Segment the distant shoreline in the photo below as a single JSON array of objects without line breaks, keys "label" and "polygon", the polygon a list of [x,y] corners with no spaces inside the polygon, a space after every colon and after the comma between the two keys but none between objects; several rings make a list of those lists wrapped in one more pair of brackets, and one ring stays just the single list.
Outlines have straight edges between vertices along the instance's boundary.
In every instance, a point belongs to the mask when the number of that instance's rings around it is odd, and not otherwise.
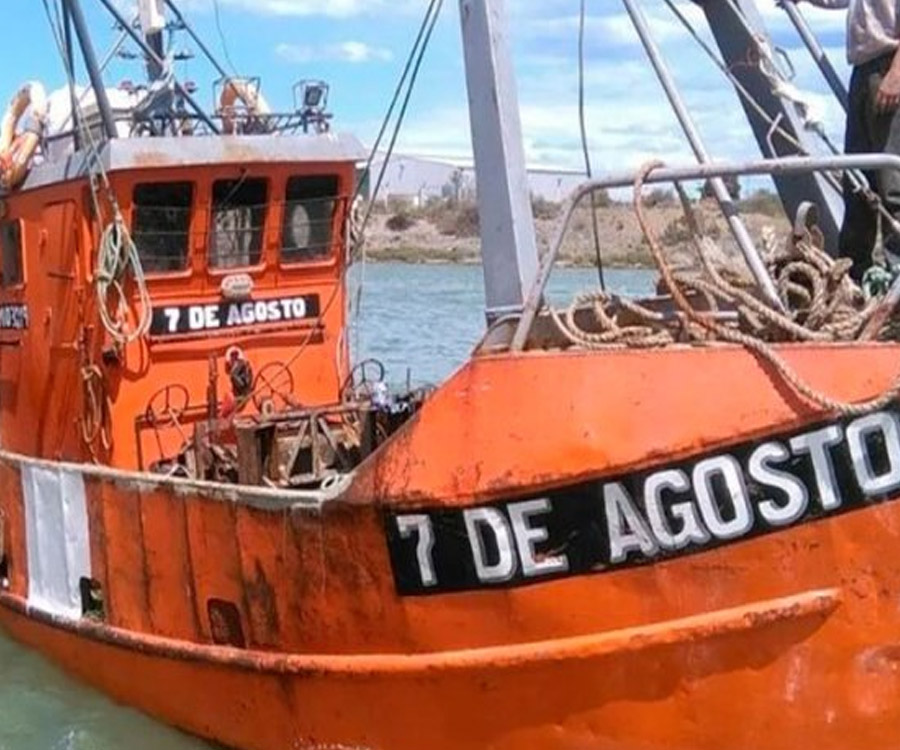
[{"label": "distant shoreline", "polygon": [[[692,235],[680,204],[664,193],[645,212],[646,227],[641,227],[631,207],[614,203],[597,209],[595,213],[586,208],[576,210],[569,222],[569,228],[558,256],[557,267],[596,269],[597,243],[605,269],[646,270],[655,268],[645,231],[651,231],[676,266],[689,267],[697,262]],[[445,264],[454,265],[479,265],[481,261],[478,211],[473,204],[441,201],[418,209],[400,206],[373,214],[367,229],[367,257],[374,262],[393,262],[417,265]],[[744,222],[752,237],[759,238],[769,229],[784,237],[791,229],[773,197],[757,199],[742,204]],[[694,204],[694,216],[704,235],[713,242],[724,258],[738,252],[727,225],[714,201],[704,200]],[[544,202],[535,204],[534,227],[539,253],[546,253],[557,239],[561,207]]]},{"label": "distant shoreline", "polygon": [[[481,258],[464,257],[460,258],[447,257],[443,252],[438,255],[427,249],[422,249],[414,253],[394,254],[389,248],[386,252],[378,249],[366,251],[366,262],[377,264],[391,264],[440,266],[481,266]],[[645,262],[623,263],[619,258],[603,263],[603,269],[618,270],[655,270],[655,265],[649,260]],[[565,268],[587,270],[596,268],[596,262],[583,262],[566,258],[560,258],[556,264],[556,268]]]}]

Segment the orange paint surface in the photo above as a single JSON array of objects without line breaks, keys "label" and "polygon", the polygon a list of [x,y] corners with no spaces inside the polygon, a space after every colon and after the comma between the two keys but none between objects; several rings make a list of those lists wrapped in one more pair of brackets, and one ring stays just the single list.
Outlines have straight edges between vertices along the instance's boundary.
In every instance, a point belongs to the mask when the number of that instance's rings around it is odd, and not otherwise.
[{"label": "orange paint surface", "polygon": [[[223,359],[228,346],[240,345],[257,374],[265,365],[289,363],[296,398],[305,405],[335,403],[347,369],[344,290],[346,200],[334,216],[332,253],[322,261],[285,265],[280,258],[286,182],[298,174],[338,176],[343,197],[352,194],[354,163],[312,165],[258,164],[132,170],[112,176],[127,221],[134,220],[133,188],[144,181],[193,181],[189,263],[183,272],[149,277],[154,306],[220,303],[225,272],[207,267],[213,180],[248,175],[267,178],[273,199],[264,224],[261,262],[246,270],[260,301],[286,294],[319,295],[320,319],[258,330],[216,331],[175,339],[157,334],[116,352],[99,325],[93,283],[97,240],[83,183],[60,184],[8,197],[8,217],[22,223],[25,281],[0,286],[0,305],[28,305],[28,327],[0,332],[0,510],[9,583],[0,590],[0,625],[113,697],[188,731],[246,750],[704,750],[885,749],[896,747],[900,715],[900,498],[892,498],[680,556],[540,581],[499,580],[478,590],[402,596],[388,545],[394,515],[452,511],[530,498],[586,481],[608,480],[835,419],[810,408],[749,352],[733,346],[597,353],[552,351],[476,357],[457,372],[390,440],[356,469],[342,495],[316,503],[297,493],[197,483],[138,471],[177,451],[208,418],[209,360],[214,357],[220,406],[230,392]],[[84,475],[91,576],[102,595],[102,613],[62,620],[30,601],[29,545],[21,471],[32,460],[69,461],[67,472]],[[900,345],[783,345],[777,350],[805,382],[834,398],[857,402],[885,391],[900,371]],[[173,385],[185,392],[190,412],[164,426],[147,419],[154,395]],[[100,431],[87,430],[91,401],[110,405]]]}]

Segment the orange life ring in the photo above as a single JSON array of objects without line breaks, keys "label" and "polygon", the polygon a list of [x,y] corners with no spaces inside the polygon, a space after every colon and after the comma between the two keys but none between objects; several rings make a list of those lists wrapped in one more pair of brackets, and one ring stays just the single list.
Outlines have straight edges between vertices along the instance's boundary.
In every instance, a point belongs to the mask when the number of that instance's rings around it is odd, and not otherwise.
[{"label": "orange life ring", "polygon": [[236,105],[238,101],[242,102],[249,116],[264,115],[270,114],[270,107],[257,88],[251,85],[250,81],[238,78],[227,78],[224,83],[219,104],[219,110],[222,121],[222,132],[229,135],[235,133],[236,121]]},{"label": "orange life ring", "polygon": [[[47,120],[49,105],[45,90],[39,82],[31,81],[22,86],[13,97],[0,124],[0,189],[11,190],[21,184],[27,174],[32,159],[40,143]],[[20,134],[16,132],[19,122],[30,106],[33,118],[33,126]]]}]

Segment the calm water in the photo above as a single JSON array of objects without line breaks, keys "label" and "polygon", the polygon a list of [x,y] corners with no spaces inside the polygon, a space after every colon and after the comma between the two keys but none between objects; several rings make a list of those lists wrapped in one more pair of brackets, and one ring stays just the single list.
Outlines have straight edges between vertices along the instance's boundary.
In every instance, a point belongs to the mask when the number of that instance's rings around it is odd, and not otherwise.
[{"label": "calm water", "polygon": [[[387,264],[367,267],[360,341],[363,355],[383,360],[391,382],[405,382],[409,366],[413,382],[438,382],[463,362],[483,331],[483,298],[481,270],[477,267],[415,266]],[[0,750],[209,750],[209,746],[164,727],[131,710],[117,706],[96,693],[71,681],[37,655],[17,647],[0,634]],[[596,286],[596,273],[582,270],[560,270],[554,275],[549,296],[561,304],[578,292]],[[607,279],[614,290],[631,294],[651,293],[655,276],[643,271],[607,271]]]}]

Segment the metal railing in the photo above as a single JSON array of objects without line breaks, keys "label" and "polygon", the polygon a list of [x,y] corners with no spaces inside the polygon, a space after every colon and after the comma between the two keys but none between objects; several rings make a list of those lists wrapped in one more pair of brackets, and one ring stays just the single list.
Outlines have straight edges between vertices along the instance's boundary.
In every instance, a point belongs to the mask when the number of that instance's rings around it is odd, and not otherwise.
[{"label": "metal railing", "polygon": [[[775,176],[816,172],[863,170],[900,170],[900,156],[884,154],[860,154],[854,155],[810,157],[788,157],[729,163],[710,163],[677,168],[661,167],[650,172],[642,181],[646,185],[673,183],[739,176]],[[530,334],[535,320],[542,305],[547,284],[569,228],[575,209],[586,196],[599,191],[633,186],[637,177],[636,173],[622,173],[599,179],[588,181],[576,188],[567,201],[563,219],[548,253],[542,258],[535,281],[526,299],[523,311],[510,346],[511,351],[522,351]]]}]

